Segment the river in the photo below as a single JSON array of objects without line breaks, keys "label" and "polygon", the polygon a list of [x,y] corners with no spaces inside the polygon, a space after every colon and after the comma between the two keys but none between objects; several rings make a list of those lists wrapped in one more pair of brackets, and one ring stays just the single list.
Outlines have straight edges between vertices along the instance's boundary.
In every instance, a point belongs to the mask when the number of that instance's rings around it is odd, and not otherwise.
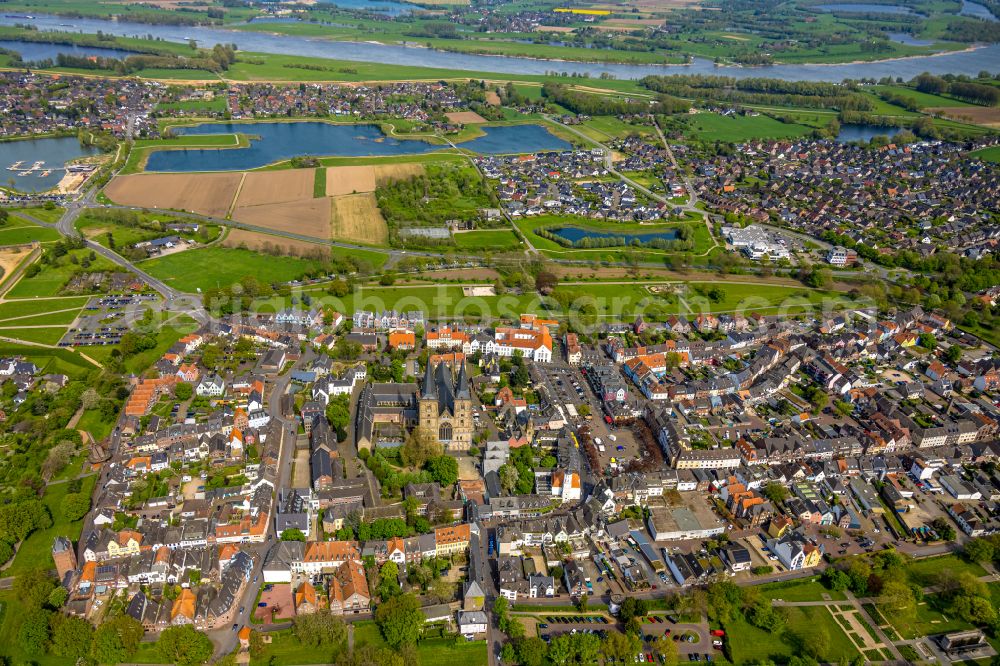
[{"label": "river", "polygon": [[34,63],[44,60],[50,60],[55,61],[59,54],[63,54],[81,57],[96,57],[120,59],[137,53],[122,49],[64,44],[36,42],[13,40],[0,40],[0,48],[6,49],[18,52],[23,62]]},{"label": "river", "polygon": [[[710,74],[732,76],[737,78],[768,77],[787,80],[840,81],[846,78],[914,77],[922,72],[976,75],[983,70],[993,70],[1000,61],[1000,43],[968,51],[875,62],[830,65],[814,64],[786,64],[755,67],[716,66],[709,60],[698,58],[688,65],[637,65],[540,60],[516,57],[462,54],[417,47],[350,42],[203,27],[152,25],[88,18],[73,19],[78,31],[94,34],[99,30],[110,34],[132,36],[150,35],[180,44],[194,38],[202,46],[211,46],[217,43],[234,43],[241,51],[316,57],[349,61],[436,68],[450,70],[460,76],[470,72],[543,75],[554,71],[589,75],[596,78],[607,73],[621,79],[634,79],[653,74]],[[66,30],[61,25],[66,18],[39,14],[29,19],[5,15],[0,17],[0,25],[30,22],[43,30]]]}]

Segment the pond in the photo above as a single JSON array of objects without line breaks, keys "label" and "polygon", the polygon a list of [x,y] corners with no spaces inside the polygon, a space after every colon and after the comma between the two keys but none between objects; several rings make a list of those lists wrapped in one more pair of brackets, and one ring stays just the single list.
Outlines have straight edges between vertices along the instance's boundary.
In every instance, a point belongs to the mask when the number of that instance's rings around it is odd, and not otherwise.
[{"label": "pond", "polygon": [[525,124],[521,125],[490,127],[482,127],[485,136],[458,144],[458,146],[482,154],[500,154],[568,150],[572,148],[572,144],[556,136],[540,125]]},{"label": "pond", "polygon": [[68,162],[84,156],[96,154],[98,149],[91,147],[82,147],[75,136],[63,137],[30,139],[0,142],[0,184],[13,187],[22,192],[38,192],[54,188],[66,173],[61,169]]},{"label": "pond", "polygon": [[837,142],[846,143],[856,141],[870,141],[873,137],[881,135],[890,137],[894,136],[899,132],[901,128],[880,126],[865,124],[842,124],[840,132],[836,138]]},{"label": "pond", "polygon": [[890,41],[911,46],[928,46],[934,43],[933,40],[926,40],[918,39],[907,33],[894,32],[890,32],[885,35]]},{"label": "pond", "polygon": [[865,3],[833,3],[829,4],[814,5],[814,8],[824,11],[833,12],[868,13],[895,14],[916,14],[913,10],[907,7],[898,5],[867,4]]},{"label": "pond", "polygon": [[610,232],[603,232],[569,226],[549,229],[548,232],[572,242],[576,243],[586,238],[622,238],[627,245],[635,242],[646,243],[653,240],[661,240],[672,241],[677,239],[677,230],[673,229],[657,232],[629,234]]},{"label": "pond", "polygon": [[120,59],[137,53],[123,49],[83,46],[71,44],[40,43],[36,42],[13,40],[0,40],[0,48],[18,52],[24,62],[31,63],[46,60],[55,61],[59,53],[82,57],[98,57]]},{"label": "pond", "polygon": [[994,22],[1000,20],[991,12],[989,8],[981,4],[967,0],[963,0],[960,15],[965,16],[972,17]]},{"label": "pond", "polygon": [[[606,73],[621,79],[638,79],[651,74],[702,74],[732,76],[737,78],[768,77],[794,81],[841,81],[845,78],[880,78],[888,76],[910,79],[923,72],[976,75],[983,70],[993,70],[1000,61],[1000,43],[934,56],[920,56],[903,59],[833,65],[823,64],[783,64],[757,67],[717,66],[711,59],[695,58],[688,65],[638,65],[560,61],[502,56],[490,56],[439,51],[421,47],[339,41],[198,26],[151,25],[125,21],[114,21],[91,18],[74,18],[74,27],[81,32],[133,36],[152,35],[156,38],[183,44],[193,38],[201,44],[234,43],[240,51],[316,57],[351,61],[438,68],[450,76],[465,76],[472,72],[543,75],[553,70],[597,77]],[[42,30],[61,30],[65,18],[41,14],[27,18],[0,14],[0,26],[28,22]]]}]

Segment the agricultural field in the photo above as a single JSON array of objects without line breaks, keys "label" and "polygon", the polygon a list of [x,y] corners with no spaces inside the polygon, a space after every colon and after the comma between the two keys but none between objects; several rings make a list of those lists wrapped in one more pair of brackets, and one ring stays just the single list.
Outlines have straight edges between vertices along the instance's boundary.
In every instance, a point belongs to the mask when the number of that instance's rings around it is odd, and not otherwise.
[{"label": "agricultural field", "polygon": [[328,167],[326,171],[326,195],[333,196],[372,192],[380,185],[389,182],[410,178],[424,173],[424,166],[419,163],[400,163],[398,164],[381,164]]},{"label": "agricultural field", "polygon": [[189,211],[213,217],[226,217],[240,184],[243,173],[208,173],[204,174],[141,174],[115,177],[103,192],[116,204]]},{"label": "agricultural field", "polygon": [[[312,183],[309,181],[310,197],[293,201],[247,206],[239,206],[233,211],[232,218],[238,222],[268,230],[298,234],[307,237],[327,240],[331,234],[331,201],[327,198],[312,198],[311,193]],[[268,172],[266,175],[288,173],[286,172]]]},{"label": "agricultural field", "polygon": [[240,247],[269,254],[278,254],[290,256],[309,256],[321,252],[325,252],[328,248],[324,245],[313,242],[240,229],[230,229],[224,239],[219,242],[223,247],[240,248]]},{"label": "agricultural field", "polygon": [[1000,128],[1000,108],[968,105],[968,106],[934,107],[925,108],[926,112],[939,114],[953,120],[993,128]]},{"label": "agricultural field", "polygon": [[374,194],[370,193],[346,195],[331,197],[332,207],[331,227],[333,239],[375,245],[385,245],[388,241],[388,227],[377,205]]},{"label": "agricultural field", "polygon": [[915,102],[918,108],[923,109],[930,107],[974,107],[975,105],[950,97],[922,92],[906,86],[900,86],[880,85],[873,88],[876,91],[891,93]]},{"label": "agricultural field", "polygon": [[241,184],[235,206],[237,209],[241,208],[288,202],[297,202],[301,200],[313,198],[314,169],[291,169],[281,171],[247,172]]}]

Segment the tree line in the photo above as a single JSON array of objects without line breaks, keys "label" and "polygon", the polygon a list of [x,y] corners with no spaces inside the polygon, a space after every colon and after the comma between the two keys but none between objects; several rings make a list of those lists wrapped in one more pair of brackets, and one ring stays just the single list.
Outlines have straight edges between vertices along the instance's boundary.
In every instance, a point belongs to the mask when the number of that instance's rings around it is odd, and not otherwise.
[{"label": "tree line", "polygon": [[669,76],[646,76],[639,83],[649,90],[689,99],[745,104],[778,105],[805,108],[833,108],[842,110],[873,111],[875,106],[870,99],[846,86],[821,82],[791,81],[763,78],[754,78],[739,80],[733,78],[701,75],[673,75]]},{"label": "tree line", "polygon": [[605,115],[620,116],[652,113],[665,114],[686,113],[691,106],[688,102],[666,95],[661,95],[654,101],[607,97],[572,90],[563,84],[547,82],[542,87],[542,96],[549,101],[558,104],[575,113],[592,116]]}]

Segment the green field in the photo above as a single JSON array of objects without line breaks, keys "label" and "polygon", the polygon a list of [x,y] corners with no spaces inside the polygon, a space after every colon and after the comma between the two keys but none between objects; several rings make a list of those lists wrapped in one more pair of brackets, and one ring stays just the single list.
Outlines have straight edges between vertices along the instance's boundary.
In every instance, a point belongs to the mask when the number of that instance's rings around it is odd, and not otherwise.
[{"label": "green field", "polygon": [[[0,325],[19,325],[23,321],[31,323],[27,318],[34,319],[40,316],[53,316],[60,317],[69,323],[87,302],[87,297],[68,297],[57,299],[35,300],[31,299],[19,300],[9,300],[0,304]],[[73,310],[73,312],[63,312],[51,313],[63,310]]]},{"label": "green field", "polygon": [[846,598],[843,592],[832,591],[823,586],[817,579],[805,579],[802,580],[772,583],[757,586],[756,588],[762,596],[771,599],[779,599],[790,602],[833,600],[842,600]]},{"label": "green field", "polygon": [[890,92],[902,97],[915,101],[920,109],[936,107],[967,107],[976,105],[953,98],[918,91],[912,88],[901,86],[893,86],[881,85],[874,88],[879,91]]},{"label": "green field", "polygon": [[[80,265],[71,263],[66,257],[62,257],[59,265],[43,265],[39,273],[32,277],[23,276],[18,282],[7,294],[7,298],[24,298],[56,296],[73,275],[84,270],[94,271],[111,270],[117,267],[108,260],[98,254],[88,269],[83,269]],[[90,250],[74,250],[69,254],[80,259],[89,254]]]},{"label": "green field", "polygon": [[688,119],[688,127],[692,138],[703,141],[742,142],[754,139],[796,138],[811,135],[813,128],[798,124],[787,124],[765,115],[751,116],[725,116],[714,113],[698,113]]},{"label": "green field", "polygon": [[752,626],[741,619],[725,624],[728,648],[732,654],[733,663],[740,664],[758,660],[772,660],[778,663],[786,662],[797,650],[787,636],[787,632],[801,632],[806,636],[817,630],[825,630],[830,637],[828,653],[820,661],[836,663],[843,659],[850,660],[858,655],[858,651],[830,612],[824,606],[807,606],[803,607],[785,607],[786,617],[786,634],[776,635]]},{"label": "green field", "polygon": [[30,216],[41,221],[53,224],[59,220],[64,213],[65,209],[57,206],[50,208],[43,206],[30,206],[32,207],[9,208],[9,212],[16,215],[20,213]]},{"label": "green field", "polygon": [[48,325],[44,327],[31,328],[25,327],[18,328],[10,327],[4,327],[0,324],[0,336],[17,340],[49,345],[56,345],[66,333],[67,326],[56,326]]},{"label": "green field", "polygon": [[7,225],[0,227],[0,245],[19,245],[37,241],[41,243],[53,242],[59,240],[61,236],[57,230],[39,226],[15,217]]},{"label": "green field", "polygon": [[[425,638],[417,643],[417,651],[420,666],[485,666],[488,662],[488,655],[485,641],[470,642],[453,638]],[[336,661],[337,654],[327,655],[312,648],[304,647],[289,630],[270,633],[272,641],[262,656],[251,659],[251,666],[293,666],[303,664],[327,663]],[[387,647],[375,623],[370,621],[353,622],[354,640],[355,648],[366,646]]]},{"label": "green field", "polygon": [[[27,537],[19,548],[12,564],[3,572],[3,576],[14,576],[34,568],[54,566],[51,556],[51,548],[55,536],[65,536],[75,540],[79,538],[83,525],[82,521],[72,523],[63,519],[60,503],[67,494],[69,486],[63,482],[47,486],[42,499],[52,515],[53,526],[45,530],[37,530]],[[82,493],[90,497],[97,479],[97,475],[91,474],[83,478]]]},{"label": "green field", "polygon": [[[111,249],[117,249],[131,246],[137,243],[150,240],[164,236],[164,233],[136,226],[128,226],[117,224],[111,221],[99,219],[83,214],[76,222],[75,226],[85,237]],[[114,240],[113,244],[109,241],[108,232]]]},{"label": "green field", "polygon": [[970,155],[974,156],[984,161],[996,163],[1000,163],[1000,146],[993,146],[972,152]]},{"label": "green field", "polygon": [[320,263],[315,261],[285,256],[270,256],[244,249],[215,247],[193,249],[144,261],[139,264],[142,269],[177,289],[193,293],[199,289],[203,291],[214,288],[231,286],[245,276],[255,276],[261,283],[268,284],[286,282],[301,278],[308,270],[319,267]]},{"label": "green field", "polygon": [[491,230],[480,230],[453,234],[453,238],[456,246],[461,249],[511,250],[521,247],[521,242],[510,229],[493,229]]}]

